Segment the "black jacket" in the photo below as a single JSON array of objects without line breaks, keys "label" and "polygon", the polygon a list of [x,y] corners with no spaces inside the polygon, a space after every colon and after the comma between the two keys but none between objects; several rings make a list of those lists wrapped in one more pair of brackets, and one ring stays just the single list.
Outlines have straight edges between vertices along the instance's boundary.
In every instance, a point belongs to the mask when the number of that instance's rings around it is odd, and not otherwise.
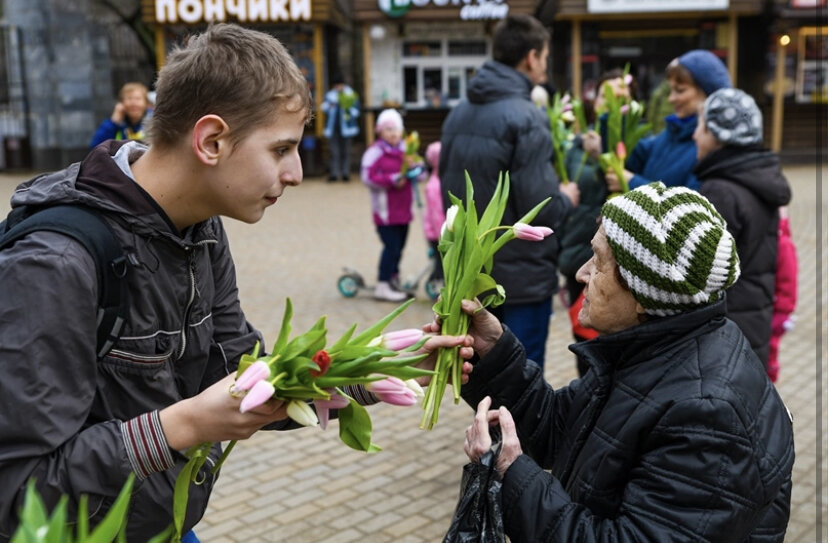
[{"label": "black jacket", "polygon": [[[469,173],[474,186],[474,198],[477,209],[482,213],[492,196],[500,173],[509,172],[511,186],[508,204],[501,224],[511,225],[549,195],[552,199],[531,224],[558,228],[571,206],[569,199],[558,191],[558,181],[552,166],[552,142],[547,118],[530,100],[531,82],[525,75],[501,63],[488,60],[471,81],[467,101],[463,101],[451,111],[442,128],[440,170],[444,207],[450,207],[448,192],[465,201],[465,170]],[[509,242],[495,255],[492,276],[506,291],[506,304],[531,303],[550,298],[557,290],[556,262],[558,250],[558,240],[554,234],[541,242],[516,240]]]},{"label": "black jacket", "polygon": [[727,228],[735,239],[740,260],[741,276],[727,292],[727,313],[740,327],[749,340],[752,348],[763,363],[767,364],[772,321],[778,242],[778,208],[788,204],[791,198],[791,189],[781,171],[777,155],[770,151],[758,148],[725,147],[709,154],[697,165],[695,172],[701,183],[700,193],[706,196],[727,222]]},{"label": "black jacket", "polygon": [[526,362],[524,351],[508,330],[489,354],[476,363],[469,383],[462,388],[463,398],[474,407],[486,394],[493,398],[493,409],[504,404],[514,416],[524,453],[507,469],[502,486],[505,530],[513,542],[646,541],[782,542],[790,511],[791,475],[794,458],[792,425],[789,413],[737,326],[726,318],[723,301],[693,311],[659,319],[569,347],[591,364],[593,370],[564,388],[553,390],[536,365]]}]

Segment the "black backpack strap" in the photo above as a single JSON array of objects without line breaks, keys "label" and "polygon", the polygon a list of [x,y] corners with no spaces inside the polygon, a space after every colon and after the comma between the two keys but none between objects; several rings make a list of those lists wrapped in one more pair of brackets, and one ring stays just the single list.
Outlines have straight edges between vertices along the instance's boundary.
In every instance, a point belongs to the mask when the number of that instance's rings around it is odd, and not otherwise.
[{"label": "black backpack strap", "polygon": [[120,336],[121,330],[127,316],[128,306],[127,300],[128,294],[126,277],[128,261],[120,243],[109,225],[99,214],[90,208],[70,205],[59,205],[32,211],[24,207],[12,210],[0,228],[0,249],[7,247],[32,232],[44,230],[65,234],[80,242],[92,256],[96,264],[97,282],[99,287],[96,355],[99,360],[106,355]]}]

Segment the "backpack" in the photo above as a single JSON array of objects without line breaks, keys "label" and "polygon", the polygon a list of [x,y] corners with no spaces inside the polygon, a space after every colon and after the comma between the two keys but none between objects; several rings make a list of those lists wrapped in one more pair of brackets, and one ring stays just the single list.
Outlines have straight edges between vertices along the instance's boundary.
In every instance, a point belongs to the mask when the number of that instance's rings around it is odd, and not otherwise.
[{"label": "backpack", "polygon": [[109,352],[119,337],[127,315],[128,303],[127,275],[128,259],[120,243],[109,225],[99,213],[90,208],[76,205],[57,205],[49,207],[20,206],[12,210],[0,225],[0,250],[12,245],[18,240],[35,231],[44,230],[64,234],[80,242],[94,259],[97,273],[98,297],[96,355],[99,361]]}]

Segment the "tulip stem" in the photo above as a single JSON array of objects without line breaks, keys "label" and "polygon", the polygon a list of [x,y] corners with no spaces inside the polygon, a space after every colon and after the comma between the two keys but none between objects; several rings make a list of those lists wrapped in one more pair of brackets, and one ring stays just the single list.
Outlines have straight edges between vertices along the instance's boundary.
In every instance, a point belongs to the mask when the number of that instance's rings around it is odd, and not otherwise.
[{"label": "tulip stem", "polygon": [[215,475],[219,470],[222,466],[228,456],[233,449],[237,442],[237,440],[232,440],[224,450],[221,456],[211,471],[211,474]]}]

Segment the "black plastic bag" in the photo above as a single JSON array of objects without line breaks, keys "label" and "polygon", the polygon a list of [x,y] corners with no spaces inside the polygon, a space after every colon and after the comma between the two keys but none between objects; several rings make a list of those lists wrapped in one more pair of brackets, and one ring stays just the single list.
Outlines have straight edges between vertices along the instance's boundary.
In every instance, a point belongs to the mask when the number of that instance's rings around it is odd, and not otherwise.
[{"label": "black plastic bag", "polygon": [[442,543],[505,543],[502,513],[501,492],[501,483],[495,470],[498,446],[495,451],[489,450],[478,461],[466,464],[463,469],[459,500],[449,529]]}]

